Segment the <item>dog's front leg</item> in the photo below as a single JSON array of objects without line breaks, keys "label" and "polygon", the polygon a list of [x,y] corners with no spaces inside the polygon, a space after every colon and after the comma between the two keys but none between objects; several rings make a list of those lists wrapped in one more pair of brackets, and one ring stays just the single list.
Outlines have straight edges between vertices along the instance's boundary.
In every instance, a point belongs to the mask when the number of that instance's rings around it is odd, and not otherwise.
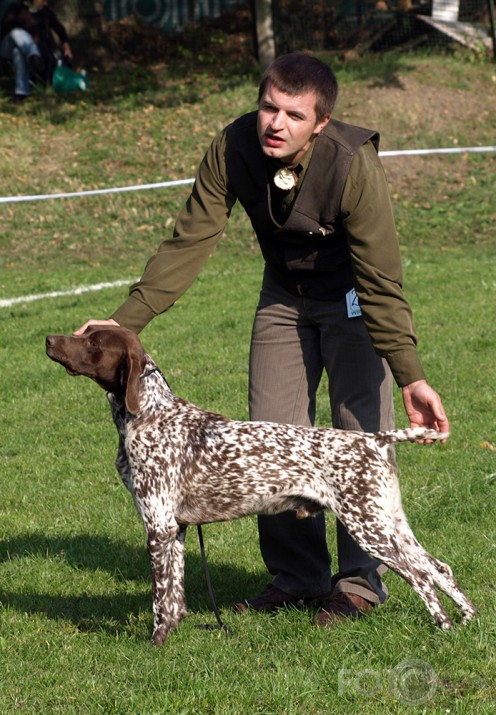
[{"label": "dog's front leg", "polygon": [[118,451],[115,463],[115,466],[126,488],[133,494],[133,486],[131,469],[127,453],[125,447],[125,443],[121,434],[119,432],[119,444]]},{"label": "dog's front leg", "polygon": [[152,576],[153,610],[153,628],[152,643],[157,646],[162,645],[170,631],[176,628],[186,613],[183,582],[184,564],[184,530],[180,530],[172,514],[170,521],[166,526],[148,526],[147,531],[147,544]]}]

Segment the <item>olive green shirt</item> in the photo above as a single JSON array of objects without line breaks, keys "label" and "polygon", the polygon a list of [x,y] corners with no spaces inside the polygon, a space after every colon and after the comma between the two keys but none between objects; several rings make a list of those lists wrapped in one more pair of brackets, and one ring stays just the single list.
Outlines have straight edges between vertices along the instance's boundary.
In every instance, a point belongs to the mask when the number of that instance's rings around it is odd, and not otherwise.
[{"label": "olive green shirt", "polygon": [[[387,183],[381,163],[371,142],[366,142],[353,158],[341,202],[341,213],[348,240],[359,304],[375,349],[388,363],[398,385],[403,386],[425,378],[415,346],[417,341],[410,308],[403,293],[401,259]],[[172,238],[162,242],[157,252],[148,262],[141,279],[131,287],[129,297],[111,317],[120,324],[139,333],[154,316],[166,311],[190,286],[213,251],[223,232],[236,198],[227,190],[226,147],[230,127],[226,127],[214,140],[200,165],[191,194],[177,219]],[[310,153],[302,161],[304,171],[312,157]]]}]

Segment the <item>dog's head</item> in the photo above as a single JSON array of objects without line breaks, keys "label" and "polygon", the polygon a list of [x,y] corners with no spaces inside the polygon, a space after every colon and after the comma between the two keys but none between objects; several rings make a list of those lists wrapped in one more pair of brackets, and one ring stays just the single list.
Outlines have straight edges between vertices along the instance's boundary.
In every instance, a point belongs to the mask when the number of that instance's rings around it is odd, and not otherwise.
[{"label": "dog's head", "polygon": [[139,378],[145,363],[145,352],[136,334],[125,328],[114,326],[90,326],[81,336],[65,335],[46,336],[46,350],[48,357],[64,366],[70,376],[83,375],[92,379],[103,388],[117,396],[125,398],[126,407],[131,414],[137,414],[139,410]]}]

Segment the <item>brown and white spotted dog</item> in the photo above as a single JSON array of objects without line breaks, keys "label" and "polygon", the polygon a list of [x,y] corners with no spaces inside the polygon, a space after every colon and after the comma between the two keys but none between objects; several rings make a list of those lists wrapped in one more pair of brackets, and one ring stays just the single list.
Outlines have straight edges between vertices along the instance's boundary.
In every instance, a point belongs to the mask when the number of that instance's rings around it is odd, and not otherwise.
[{"label": "brown and white spotted dog", "polygon": [[45,342],[48,356],[65,367],[70,375],[87,375],[107,391],[113,417],[119,433],[119,447],[116,466],[144,522],[153,583],[153,643],[159,646],[186,615],[183,578],[185,529],[189,525],[235,519],[250,514],[272,514],[294,509],[301,519],[330,508],[364,550],[401,575],[421,597],[438,625],[446,629],[453,625],[436,592],[436,585],[450,597],[462,611],[465,622],[477,612],[455,581],[450,568],[426,552],[413,535],[402,509],[398,479],[388,460],[388,448],[391,443],[441,438],[447,436],[423,428],[379,432],[374,434],[269,423],[235,421],[201,409],[174,395],[157,367],[133,332],[120,327],[89,327],[82,336],[48,336]]}]

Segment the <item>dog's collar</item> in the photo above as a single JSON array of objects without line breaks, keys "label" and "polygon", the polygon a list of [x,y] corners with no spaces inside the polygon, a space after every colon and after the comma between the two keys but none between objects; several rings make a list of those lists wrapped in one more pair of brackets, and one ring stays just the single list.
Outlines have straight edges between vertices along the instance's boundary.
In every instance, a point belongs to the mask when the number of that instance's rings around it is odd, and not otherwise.
[{"label": "dog's collar", "polygon": [[164,377],[163,376],[159,368],[155,366],[156,367],[152,367],[140,375],[140,380],[143,380],[148,377],[155,372],[159,373],[162,377]]}]

